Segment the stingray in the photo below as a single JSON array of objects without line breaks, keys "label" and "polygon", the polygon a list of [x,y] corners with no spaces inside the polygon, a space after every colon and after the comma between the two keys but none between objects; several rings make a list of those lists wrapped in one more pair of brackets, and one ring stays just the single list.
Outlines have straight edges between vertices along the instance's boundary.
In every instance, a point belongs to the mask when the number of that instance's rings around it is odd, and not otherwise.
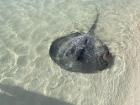
[{"label": "stingray", "polygon": [[97,21],[98,23],[99,14],[97,14],[97,16],[93,24],[87,33],[81,32],[76,32],[68,34],[53,41],[50,47],[49,54],[52,60],[62,68],[62,69],[67,70],[73,72],[89,73],[93,73],[104,70],[104,69],[108,68],[112,61],[112,55],[109,50],[107,46],[98,38],[96,37],[94,32],[96,27]]}]

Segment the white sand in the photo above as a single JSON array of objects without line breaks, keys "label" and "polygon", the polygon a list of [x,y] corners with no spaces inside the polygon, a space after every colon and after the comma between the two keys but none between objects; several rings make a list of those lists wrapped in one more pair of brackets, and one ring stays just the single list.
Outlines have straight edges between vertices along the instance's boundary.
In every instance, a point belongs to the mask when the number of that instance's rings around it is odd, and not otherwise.
[{"label": "white sand", "polygon": [[[5,85],[6,84],[15,86],[19,86],[27,90],[31,91],[38,92],[47,96],[53,97],[75,105],[140,105],[140,75],[139,77],[140,69],[140,41],[140,0],[20,0],[0,0],[0,80],[1,84]],[[68,72],[62,69],[51,60],[48,53],[51,42],[57,38],[63,36],[68,33],[76,30],[83,31],[87,31],[88,29],[93,23],[92,23],[96,16],[96,11],[95,7],[99,10],[100,14],[99,21],[96,31],[96,35],[100,37],[109,47],[111,51],[115,56],[115,60],[114,65],[112,68],[96,74],[80,74]],[[39,103],[44,105],[46,103]],[[1,105],[1,98],[0,100],[0,105]]]}]

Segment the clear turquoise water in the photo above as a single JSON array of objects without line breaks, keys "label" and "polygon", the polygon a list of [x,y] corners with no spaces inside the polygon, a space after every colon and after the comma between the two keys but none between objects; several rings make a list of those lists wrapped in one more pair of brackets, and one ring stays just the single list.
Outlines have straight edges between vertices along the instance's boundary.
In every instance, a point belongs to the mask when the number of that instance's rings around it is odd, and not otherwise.
[{"label": "clear turquoise water", "polygon": [[[138,65],[137,61],[138,57],[138,48],[139,30],[138,25],[140,22],[140,1],[138,0],[76,0],[0,0],[0,81],[1,85],[0,98],[0,105],[49,105],[50,99],[46,97],[50,97],[73,104],[74,105],[128,105],[127,102],[132,91],[134,82],[133,78]],[[73,73],[63,70],[53,62],[49,56],[49,49],[51,42],[57,38],[65,35],[68,33],[76,31],[82,31],[86,32],[93,23],[93,21],[96,17],[97,12],[96,8],[100,14],[99,21],[96,31],[96,35],[106,43],[109,47],[111,51],[115,56],[115,62],[113,67],[102,72],[95,74],[87,74]],[[56,103],[53,105],[60,105],[56,99]],[[65,105],[67,103],[61,103]],[[29,100],[27,99],[33,97]],[[134,100],[131,98],[132,102]]]}]

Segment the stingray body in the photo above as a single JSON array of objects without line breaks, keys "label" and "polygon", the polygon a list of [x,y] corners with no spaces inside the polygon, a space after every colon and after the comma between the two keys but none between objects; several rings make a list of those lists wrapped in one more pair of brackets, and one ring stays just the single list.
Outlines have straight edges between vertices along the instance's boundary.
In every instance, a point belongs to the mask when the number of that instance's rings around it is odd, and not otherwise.
[{"label": "stingray body", "polygon": [[49,53],[52,60],[56,63],[62,68],[69,71],[74,72],[90,73],[94,73],[102,70],[107,68],[109,65],[112,59],[112,56],[107,46],[100,40],[94,35],[94,31],[96,27],[96,24],[98,20],[98,14],[97,17],[94,23],[90,29],[87,33],[81,33],[77,32],[69,34],[63,37],[61,37],[52,42]]}]

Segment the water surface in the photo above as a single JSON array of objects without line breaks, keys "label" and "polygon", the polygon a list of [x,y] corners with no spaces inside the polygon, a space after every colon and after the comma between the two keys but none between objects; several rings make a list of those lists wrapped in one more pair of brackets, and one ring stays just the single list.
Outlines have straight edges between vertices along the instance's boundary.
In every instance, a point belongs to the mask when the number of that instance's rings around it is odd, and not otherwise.
[{"label": "water surface", "polygon": [[[23,1],[15,0],[0,0],[0,83],[4,85],[14,86],[18,86],[26,90],[39,93],[47,97],[50,97],[76,105],[134,105],[134,99],[135,97],[131,98],[129,96],[133,96],[134,82],[134,75],[137,74],[138,67],[138,63],[140,57],[138,54],[139,43],[140,23],[140,1],[138,0],[78,0],[21,0]],[[107,44],[111,51],[115,56],[114,66],[111,68],[106,70],[99,73],[93,74],[72,73],[62,69],[52,61],[49,55],[49,49],[51,44],[56,38],[64,36],[68,33],[78,31],[82,32],[86,32],[90,27],[92,25],[97,13],[96,8],[100,14],[99,21],[95,31],[96,35]],[[6,103],[2,105],[8,105]],[[0,98],[0,103],[2,102]],[[7,100],[6,98],[3,99]]]}]

